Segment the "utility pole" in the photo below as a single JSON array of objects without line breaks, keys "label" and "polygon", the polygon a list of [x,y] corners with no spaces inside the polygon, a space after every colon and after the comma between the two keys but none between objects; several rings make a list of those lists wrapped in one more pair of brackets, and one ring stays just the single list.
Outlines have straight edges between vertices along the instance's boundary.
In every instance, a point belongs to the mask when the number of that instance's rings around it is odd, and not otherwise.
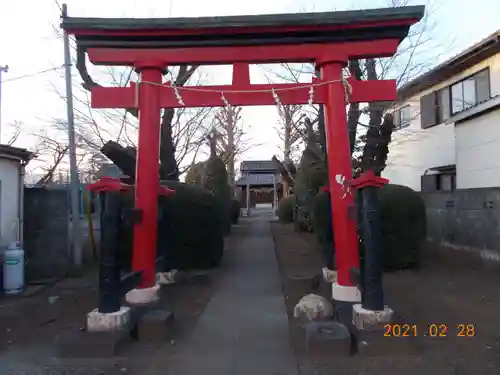
[{"label": "utility pole", "polygon": [[9,69],[9,66],[7,65],[3,66],[0,66],[0,144],[1,142],[1,128],[2,130],[1,123],[2,125],[1,118],[1,104],[2,94],[1,96],[2,88],[2,74],[3,72],[7,73]]},{"label": "utility pole", "polygon": [[[72,261],[75,266],[80,266],[82,263],[82,253],[79,208],[79,194],[80,186],[76,158],[75,130],[74,129],[74,119],[73,96],[72,91],[71,60],[69,38],[68,32],[65,29],[63,38],[64,44],[65,83],[66,87],[67,111],[68,139],[70,167],[70,184],[71,220],[70,224],[71,228],[69,245],[70,243],[71,249]],[[68,18],[67,8],[67,4],[62,4],[62,19]]]}]

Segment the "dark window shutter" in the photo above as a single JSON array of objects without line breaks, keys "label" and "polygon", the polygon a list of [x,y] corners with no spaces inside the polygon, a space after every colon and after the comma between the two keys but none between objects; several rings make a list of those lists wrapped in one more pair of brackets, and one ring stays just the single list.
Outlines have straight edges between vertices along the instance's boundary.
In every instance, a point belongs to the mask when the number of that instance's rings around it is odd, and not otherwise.
[{"label": "dark window shutter", "polygon": [[431,175],[422,175],[421,178],[421,191],[424,192],[434,192],[438,190],[439,190],[438,181],[438,175],[434,174],[429,174]]},{"label": "dark window shutter", "polygon": [[437,113],[436,108],[437,110],[436,99],[436,92],[432,92],[431,94],[425,95],[420,98],[420,105],[421,127],[424,129],[433,126],[437,124]]},{"label": "dark window shutter", "polygon": [[476,85],[476,93],[477,103],[481,103],[489,99],[490,99],[490,84],[489,69],[485,69],[474,76],[475,81]]}]

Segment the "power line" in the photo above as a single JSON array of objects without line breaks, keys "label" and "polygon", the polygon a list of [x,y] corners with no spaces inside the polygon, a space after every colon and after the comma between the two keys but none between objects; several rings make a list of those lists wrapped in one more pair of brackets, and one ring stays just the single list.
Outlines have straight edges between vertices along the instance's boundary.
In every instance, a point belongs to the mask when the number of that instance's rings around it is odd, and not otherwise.
[{"label": "power line", "polygon": [[48,69],[43,70],[33,73],[19,76],[3,80],[3,83],[14,81],[22,79],[34,77],[38,75],[50,72],[61,69],[65,67],[64,63],[63,65],[56,67],[55,67]]},{"label": "power line", "polygon": [[61,12],[62,14],[63,10],[61,6],[58,1],[59,0],[54,0],[54,2],[57,6]]}]

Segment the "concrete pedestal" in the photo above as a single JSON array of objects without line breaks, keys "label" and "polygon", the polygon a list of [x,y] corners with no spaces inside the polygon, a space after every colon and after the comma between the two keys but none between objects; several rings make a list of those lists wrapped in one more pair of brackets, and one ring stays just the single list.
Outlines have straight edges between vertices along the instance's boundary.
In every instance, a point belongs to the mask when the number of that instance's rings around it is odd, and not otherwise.
[{"label": "concrete pedestal", "polygon": [[[373,357],[374,356],[397,356],[416,355],[420,354],[420,348],[418,344],[418,338],[410,335],[404,337],[404,329],[402,328],[405,323],[401,321],[397,321],[393,310],[386,306],[382,311],[375,311],[364,309],[361,304],[354,304],[352,312],[352,319],[355,329],[356,343],[357,350],[360,355]],[[401,327],[401,336],[386,335],[386,332],[391,332],[390,326],[395,325]],[[388,329],[387,325],[390,325]]]},{"label": "concrete pedestal", "polygon": [[127,303],[135,305],[140,305],[152,303],[158,301],[159,297],[160,286],[161,285],[157,284],[152,287],[148,288],[134,289],[131,290],[125,295],[125,299]]},{"label": "concrete pedestal", "polygon": [[86,327],[79,330],[71,330],[60,335],[56,339],[55,345],[57,354],[61,357],[86,358],[93,358],[112,357],[117,355],[122,347],[128,343],[131,339],[131,332],[133,328],[132,313],[130,307],[122,306],[119,311],[111,313],[102,313],[95,309],[87,314]]},{"label": "concrete pedestal", "polygon": [[113,332],[120,331],[130,326],[131,320],[131,312],[129,307],[122,306],[119,311],[111,313],[101,313],[96,309],[87,314],[86,329],[89,332]]},{"label": "concrete pedestal", "polygon": [[353,322],[358,330],[383,330],[385,325],[390,323],[393,321],[394,311],[385,305],[384,310],[379,311],[375,311],[364,309],[361,304],[355,304],[353,307]]}]

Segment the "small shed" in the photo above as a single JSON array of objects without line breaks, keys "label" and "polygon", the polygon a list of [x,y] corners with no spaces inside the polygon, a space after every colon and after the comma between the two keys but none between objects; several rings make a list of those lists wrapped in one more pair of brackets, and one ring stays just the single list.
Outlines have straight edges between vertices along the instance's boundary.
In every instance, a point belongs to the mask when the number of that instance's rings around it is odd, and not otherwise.
[{"label": "small shed", "polygon": [[24,187],[25,167],[34,156],[34,154],[26,149],[0,144],[0,249],[5,249],[12,241],[19,241],[23,244],[23,233]]}]

